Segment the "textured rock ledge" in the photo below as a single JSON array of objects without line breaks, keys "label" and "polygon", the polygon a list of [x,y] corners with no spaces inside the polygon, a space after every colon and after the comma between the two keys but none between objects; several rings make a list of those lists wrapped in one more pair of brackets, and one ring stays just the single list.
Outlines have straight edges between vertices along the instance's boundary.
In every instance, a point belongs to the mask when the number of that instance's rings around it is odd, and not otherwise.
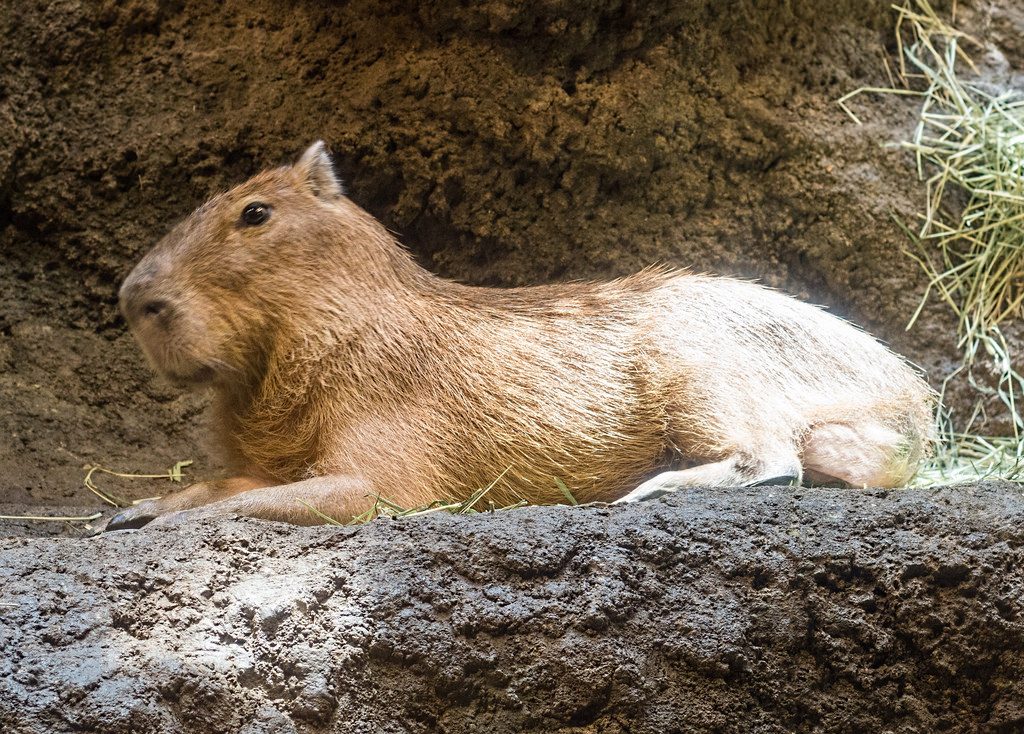
[{"label": "textured rock ledge", "polygon": [[176,531],[134,531],[85,540],[13,538],[0,542],[0,728],[5,732],[247,732],[560,731],[617,732],[722,731],[1021,731],[1024,725],[1024,492],[1016,485],[989,483],[932,490],[874,491],[755,489],[692,491],[641,506],[605,508],[537,508],[473,517],[432,516],[359,528],[296,528],[243,520]]}]

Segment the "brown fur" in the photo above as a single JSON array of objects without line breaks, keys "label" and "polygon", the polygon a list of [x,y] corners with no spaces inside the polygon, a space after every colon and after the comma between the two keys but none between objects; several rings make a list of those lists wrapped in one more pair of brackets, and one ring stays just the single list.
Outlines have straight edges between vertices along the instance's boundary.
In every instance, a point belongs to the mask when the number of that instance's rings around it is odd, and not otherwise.
[{"label": "brown fur", "polygon": [[[540,503],[562,500],[555,478],[562,480],[581,502],[618,499],[660,468],[729,462],[736,475],[756,479],[770,457],[799,457],[805,443],[819,448],[835,431],[810,439],[819,425],[878,429],[886,466],[865,465],[865,475],[882,484],[900,483],[911,475],[931,433],[931,392],[913,370],[868,335],[814,307],[751,283],[660,269],[605,283],[577,283],[513,289],[474,288],[443,280],[418,267],[384,227],[342,195],[322,146],[313,146],[296,166],[269,171],[208,202],[168,234],[139,264],[122,289],[123,310],[154,368],[179,384],[209,385],[215,393],[215,431],[229,464],[247,482],[204,487],[192,500],[173,500],[134,512],[129,521],[236,496],[235,510],[296,521],[314,521],[312,514],[237,503],[254,486],[285,485],[318,477],[337,477],[340,500],[317,503],[348,515],[371,502],[362,495],[379,493],[407,507],[444,497],[461,498],[501,477],[489,497],[499,504],[521,497]],[[268,223],[245,227],[239,212],[253,200],[273,207]]]}]

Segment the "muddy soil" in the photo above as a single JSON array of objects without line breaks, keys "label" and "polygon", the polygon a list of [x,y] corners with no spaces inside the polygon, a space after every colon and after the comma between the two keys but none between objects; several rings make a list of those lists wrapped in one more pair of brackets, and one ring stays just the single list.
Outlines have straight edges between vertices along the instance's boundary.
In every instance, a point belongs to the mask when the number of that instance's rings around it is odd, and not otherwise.
[{"label": "muddy soil", "polygon": [[[0,364],[0,501],[11,506],[96,504],[80,484],[85,463],[149,472],[192,457],[201,477],[217,470],[203,450],[202,396],[182,396],[151,378],[115,310],[115,287],[139,255],[174,222],[211,194],[267,166],[288,161],[316,137],[330,143],[353,198],[395,229],[429,269],[470,283],[510,285],[625,274],[656,262],[753,277],[819,303],[873,331],[921,366],[937,384],[956,357],[949,317],[941,306],[930,306],[915,331],[903,330],[925,288],[924,276],[902,251],[906,243],[892,216],[912,218],[923,196],[906,154],[883,145],[905,134],[914,120],[910,102],[864,98],[855,105],[865,125],[853,125],[833,100],[860,85],[885,83],[882,56],[893,51],[890,2],[664,2],[432,3],[416,7],[377,0],[335,4],[168,0],[5,2],[0,6]],[[1008,1],[959,4],[960,23],[1003,51],[985,57],[986,66],[1008,79],[1023,67],[1024,10]],[[135,497],[156,493],[134,485],[121,491]]]},{"label": "muddy soil", "polygon": [[1016,732],[1024,730],[1024,496],[1016,485],[992,484],[897,492],[787,489],[695,490],[641,505],[604,508],[535,508],[470,517],[436,516],[350,528],[299,528],[242,519],[180,531],[122,531],[79,542],[60,539],[0,540],[0,730],[14,734],[73,731],[135,734],[187,732],[597,732],[623,734],[686,732]]}]

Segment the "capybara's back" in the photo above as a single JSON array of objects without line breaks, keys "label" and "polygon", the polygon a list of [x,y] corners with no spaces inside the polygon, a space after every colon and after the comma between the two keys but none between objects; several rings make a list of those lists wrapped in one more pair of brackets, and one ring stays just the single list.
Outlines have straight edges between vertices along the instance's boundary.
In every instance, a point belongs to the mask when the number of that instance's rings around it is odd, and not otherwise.
[{"label": "capybara's back", "polygon": [[687,485],[751,484],[807,478],[884,486],[901,484],[911,476],[931,437],[931,391],[907,364],[860,330],[814,307],[752,283],[667,270],[651,270],[616,281],[509,289],[473,288],[441,279],[418,267],[385,228],[343,195],[321,143],[292,167],[268,171],[207,203],[174,229],[132,272],[122,290],[122,309],[156,370],[178,384],[213,387],[219,443],[238,477],[206,484],[124,514],[121,525],[204,504],[260,516],[315,523],[319,513],[346,518],[360,513],[377,495],[408,507],[467,495],[488,484],[494,503],[560,501],[563,482],[579,501],[647,498]]}]

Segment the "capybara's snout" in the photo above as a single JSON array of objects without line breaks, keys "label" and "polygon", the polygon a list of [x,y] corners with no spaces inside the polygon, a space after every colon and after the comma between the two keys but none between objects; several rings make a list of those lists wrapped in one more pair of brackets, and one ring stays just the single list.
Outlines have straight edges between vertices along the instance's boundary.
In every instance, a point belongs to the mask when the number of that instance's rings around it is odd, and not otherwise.
[{"label": "capybara's snout", "polygon": [[148,255],[126,278],[119,291],[119,307],[132,333],[155,368],[177,385],[205,381],[210,373],[211,348],[204,320],[197,317],[195,300],[187,291],[175,286],[173,274],[162,270],[158,262]]},{"label": "capybara's snout", "polygon": [[122,284],[119,293],[119,306],[122,314],[129,325],[134,329],[145,323],[164,328],[175,312],[174,297],[160,277],[159,269],[154,263],[144,260],[131,272]]}]

